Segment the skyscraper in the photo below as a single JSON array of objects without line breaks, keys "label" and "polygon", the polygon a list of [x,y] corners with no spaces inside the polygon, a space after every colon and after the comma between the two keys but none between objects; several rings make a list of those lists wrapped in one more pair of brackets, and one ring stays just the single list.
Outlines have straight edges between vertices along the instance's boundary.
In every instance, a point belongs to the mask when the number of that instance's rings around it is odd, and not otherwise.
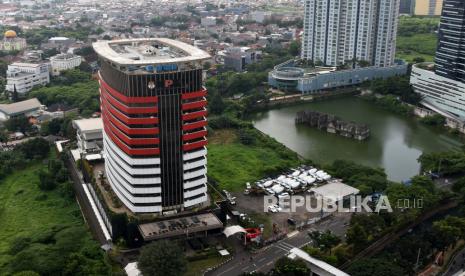
[{"label": "skyscraper", "polygon": [[439,39],[435,62],[436,64],[436,74],[447,78],[463,82],[465,82],[465,1],[461,0],[444,0],[444,2],[439,31]]},{"label": "skyscraper", "polygon": [[412,68],[410,82],[415,91],[423,96],[422,104],[427,107],[459,123],[465,128],[465,2],[462,0],[444,0],[439,31],[439,40],[436,54],[435,63],[425,63],[415,64]]},{"label": "skyscraper", "polygon": [[311,60],[316,64],[322,64],[332,66],[336,66],[356,61],[380,67],[390,66],[394,64],[399,7],[399,0],[305,0],[304,31],[301,58]]},{"label": "skyscraper", "polygon": [[99,56],[101,65],[99,76],[102,116],[104,127],[104,149],[106,177],[114,192],[127,208],[136,213],[178,211],[197,206],[207,201],[206,172],[206,97],[207,92],[203,86],[202,61],[209,58],[208,54],[190,45],[173,40],[158,38],[95,42],[93,46]]}]

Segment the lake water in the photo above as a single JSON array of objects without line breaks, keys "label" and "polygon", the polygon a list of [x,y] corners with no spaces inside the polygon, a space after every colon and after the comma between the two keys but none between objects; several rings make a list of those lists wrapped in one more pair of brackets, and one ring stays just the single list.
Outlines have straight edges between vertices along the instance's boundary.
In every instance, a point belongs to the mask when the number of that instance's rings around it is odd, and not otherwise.
[{"label": "lake water", "polygon": [[[420,168],[417,158],[424,152],[442,151],[452,149],[459,150],[462,144],[459,139],[435,128],[423,125],[413,118],[408,118],[380,108],[365,100],[355,97],[345,97],[336,99],[299,105],[266,111],[255,115],[253,121],[256,128],[276,139],[301,155],[318,163],[330,163],[338,159],[347,159],[366,165],[384,168],[390,180],[399,181],[408,179],[418,173]],[[294,120],[297,112],[308,109],[333,114],[344,120],[367,124],[371,130],[371,135],[366,141],[359,141],[328,133],[303,125],[295,125]]]}]

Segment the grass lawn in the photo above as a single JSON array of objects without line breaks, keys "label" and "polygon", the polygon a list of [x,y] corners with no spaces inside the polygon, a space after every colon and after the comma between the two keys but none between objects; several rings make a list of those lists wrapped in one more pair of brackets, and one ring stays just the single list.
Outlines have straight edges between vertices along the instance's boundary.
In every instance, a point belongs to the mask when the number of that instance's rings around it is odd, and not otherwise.
[{"label": "grass lawn", "polygon": [[399,36],[397,39],[397,57],[407,60],[409,62],[413,61],[414,58],[419,57],[423,57],[427,61],[433,61],[435,54],[437,46],[437,34],[417,34],[412,36]]},{"label": "grass lawn", "polygon": [[[208,154],[208,173],[209,177],[218,182],[221,189],[225,189],[229,191],[239,191],[245,187],[245,183],[255,181],[265,176],[270,172],[295,166],[300,163],[297,156],[287,148],[283,149],[281,144],[266,136],[267,144],[257,143],[253,145],[245,145],[239,142],[238,135],[236,130],[228,129],[222,129],[220,130],[214,130],[212,135],[209,137]],[[287,156],[283,156],[282,151],[288,152]]]},{"label": "grass lawn", "polygon": [[226,258],[218,256],[214,256],[216,257],[211,257],[207,259],[188,262],[188,270],[185,274],[185,276],[194,276],[203,275],[203,273],[206,269],[214,266],[223,262]]},{"label": "grass lawn", "polygon": [[[48,253],[65,248],[64,243],[60,245],[62,235],[70,237],[75,233],[79,233],[80,238],[73,238],[74,245],[67,245],[70,251],[86,246],[98,246],[86,229],[78,206],[74,199],[64,197],[58,190],[44,192],[38,189],[38,171],[46,166],[40,161],[21,171],[17,171],[0,182],[0,275],[8,274],[10,270],[9,264],[14,260],[15,254],[10,252],[13,241],[20,239],[31,240],[31,244],[23,247],[25,251],[32,250],[39,252],[43,251]],[[56,244],[46,242],[42,240],[55,240]],[[55,257],[55,263],[63,261]]]}]

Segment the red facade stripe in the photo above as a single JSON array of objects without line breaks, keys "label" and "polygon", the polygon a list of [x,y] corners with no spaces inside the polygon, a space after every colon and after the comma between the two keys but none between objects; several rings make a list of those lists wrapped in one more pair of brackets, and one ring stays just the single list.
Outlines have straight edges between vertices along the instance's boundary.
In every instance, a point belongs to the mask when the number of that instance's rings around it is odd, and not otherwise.
[{"label": "red facade stripe", "polygon": [[152,102],[154,103],[158,102],[158,97],[154,96],[150,97],[129,97],[125,96],[121,93],[111,87],[102,79],[99,73],[99,78],[101,86],[113,96],[121,101],[125,103],[145,103]]},{"label": "red facade stripe", "polygon": [[105,132],[110,138],[118,147],[119,148],[127,154],[130,155],[159,155],[159,151],[160,152],[158,148],[142,149],[132,149],[130,148],[122,142],[110,131],[106,125],[104,125]]},{"label": "red facade stripe", "polygon": [[204,140],[200,141],[188,144],[184,144],[183,146],[183,150],[186,151],[192,150],[195,149],[201,148],[207,145],[207,140]]},{"label": "red facade stripe", "polygon": [[148,124],[158,124],[159,121],[158,118],[132,118],[128,117],[116,109],[109,103],[108,103],[104,97],[101,97],[101,102],[104,106],[106,110],[110,112],[113,116],[117,117],[120,120],[127,124],[143,124],[141,125]]},{"label": "red facade stripe", "polygon": [[186,114],[183,114],[182,116],[182,120],[184,121],[207,116],[207,111],[205,110],[201,111],[199,111]]},{"label": "red facade stripe", "polygon": [[198,108],[205,107],[207,104],[207,100],[205,99],[195,102],[189,103],[186,103],[182,104],[182,110],[186,110]]},{"label": "red facade stripe", "polygon": [[102,96],[110,103],[114,106],[126,113],[131,114],[140,114],[153,113],[157,113],[158,111],[158,107],[128,107],[119,102],[115,99],[106,93],[101,93]]},{"label": "red facade stripe", "polygon": [[109,121],[111,122],[126,134],[129,135],[138,135],[136,134],[144,135],[157,134],[159,133],[159,129],[155,127],[153,128],[131,128],[123,124],[112,116],[111,114],[107,114]]},{"label": "red facade stripe", "polygon": [[204,97],[207,95],[207,90],[202,90],[200,91],[188,93],[183,93],[181,97],[183,100],[187,99],[191,99],[195,98]]},{"label": "red facade stripe", "polygon": [[184,124],[182,128],[183,128],[184,131],[189,130],[190,130],[206,126],[207,125],[207,121],[205,120],[201,120],[203,121],[199,121],[194,123],[186,124]]},{"label": "red facade stripe", "polygon": [[205,130],[201,131],[200,131],[192,133],[184,134],[183,137],[183,141],[187,141],[202,137],[205,137],[207,135],[207,131]]},{"label": "red facade stripe", "polygon": [[116,127],[104,116],[103,118],[106,125],[107,123],[111,132],[114,134],[121,140],[125,142],[126,144],[131,145],[148,145],[159,144],[159,139],[157,138],[132,138],[127,136],[120,130]]}]

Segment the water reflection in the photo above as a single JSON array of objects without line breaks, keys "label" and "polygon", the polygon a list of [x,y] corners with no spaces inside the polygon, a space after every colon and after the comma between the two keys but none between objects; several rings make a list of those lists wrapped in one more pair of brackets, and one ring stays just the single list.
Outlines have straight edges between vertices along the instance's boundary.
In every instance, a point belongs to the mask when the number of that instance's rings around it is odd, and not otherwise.
[{"label": "water reflection", "polygon": [[[462,143],[454,137],[442,133],[435,129],[423,125],[411,118],[407,118],[388,112],[360,99],[352,97],[283,108],[260,113],[253,118],[254,124],[257,128],[273,137],[301,155],[320,163],[328,163],[338,159],[346,159],[367,165],[384,168],[390,179],[397,181],[404,180],[418,173],[419,169],[417,158],[424,152],[428,152],[452,149],[459,149]],[[306,109],[312,109],[337,115],[343,119],[368,124],[371,129],[371,137],[366,141],[360,142],[321,131],[302,125],[295,125],[294,120],[296,112]]]}]

